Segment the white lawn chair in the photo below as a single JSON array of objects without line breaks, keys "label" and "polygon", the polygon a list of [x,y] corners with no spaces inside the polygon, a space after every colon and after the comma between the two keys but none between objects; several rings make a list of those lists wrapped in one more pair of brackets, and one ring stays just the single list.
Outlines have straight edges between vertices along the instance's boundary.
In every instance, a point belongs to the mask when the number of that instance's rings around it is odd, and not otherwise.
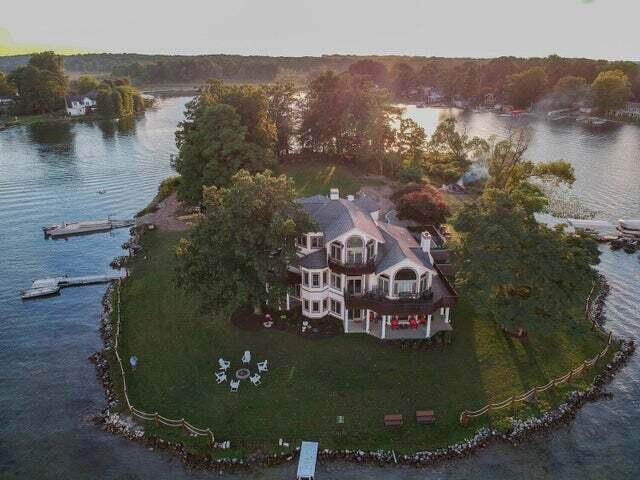
[{"label": "white lawn chair", "polygon": [[229,368],[231,364],[230,361],[227,361],[222,358],[219,358],[218,362],[221,370],[225,370],[225,371]]},{"label": "white lawn chair", "polygon": [[231,380],[230,385],[231,392],[235,393],[238,392],[239,384],[240,386],[240,381],[238,380]]},{"label": "white lawn chair", "polygon": [[222,371],[220,372],[216,372],[216,380],[218,384],[225,382],[227,379],[227,377],[226,372]]},{"label": "white lawn chair", "polygon": [[245,364],[249,364],[251,361],[251,355],[250,351],[245,351],[242,357],[242,363]]},{"label": "white lawn chair", "polygon": [[268,370],[268,362],[266,359],[265,361],[259,362],[257,363],[258,371],[261,372],[267,372]]},{"label": "white lawn chair", "polygon": [[252,384],[257,386],[258,385],[261,383],[260,378],[261,380],[261,376],[257,373],[255,374],[249,378]]}]

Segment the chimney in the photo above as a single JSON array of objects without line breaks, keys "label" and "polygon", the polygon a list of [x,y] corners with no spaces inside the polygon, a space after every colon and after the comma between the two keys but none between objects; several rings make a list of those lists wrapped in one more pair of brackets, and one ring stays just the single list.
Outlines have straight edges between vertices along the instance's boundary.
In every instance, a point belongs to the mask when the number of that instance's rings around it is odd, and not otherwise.
[{"label": "chimney", "polygon": [[354,202],[354,195],[348,195],[347,198],[347,200],[352,202],[353,200]]},{"label": "chimney", "polygon": [[432,238],[431,234],[427,231],[425,231],[421,233],[421,237],[420,246],[423,252],[428,253],[430,253],[431,247]]},{"label": "chimney", "polygon": [[338,200],[339,198],[339,189],[335,188],[331,188],[329,198],[332,200]]}]

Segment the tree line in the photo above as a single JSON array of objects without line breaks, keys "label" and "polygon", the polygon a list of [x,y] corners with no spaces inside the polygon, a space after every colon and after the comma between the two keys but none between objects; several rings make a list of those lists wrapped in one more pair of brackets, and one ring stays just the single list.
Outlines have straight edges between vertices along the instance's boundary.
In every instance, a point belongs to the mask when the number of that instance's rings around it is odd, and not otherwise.
[{"label": "tree line", "polygon": [[64,66],[64,58],[51,52],[45,52],[32,55],[27,64],[14,70],[8,75],[0,74],[0,96],[14,97],[16,101],[15,114],[37,114],[50,113],[62,110],[65,106],[64,96],[71,94],[83,95],[92,92],[96,93],[97,109],[98,115],[108,118],[126,116],[144,112],[146,105],[139,91],[133,87],[128,79],[104,80],[100,81],[92,76],[81,76],[77,79],[71,80],[66,76]]}]

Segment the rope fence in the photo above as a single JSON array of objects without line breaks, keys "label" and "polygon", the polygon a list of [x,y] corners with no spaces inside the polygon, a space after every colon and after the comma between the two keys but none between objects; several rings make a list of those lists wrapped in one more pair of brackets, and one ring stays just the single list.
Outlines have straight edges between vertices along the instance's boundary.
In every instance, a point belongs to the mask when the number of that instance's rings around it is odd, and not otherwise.
[{"label": "rope fence", "polygon": [[184,419],[173,419],[162,416],[158,412],[150,413],[144,411],[136,408],[130,402],[123,363],[118,349],[119,343],[121,319],[120,288],[120,279],[116,284],[116,292],[117,308],[116,325],[114,345],[114,351],[121,374],[124,397],[127,407],[131,414],[143,420],[150,421],[167,426],[177,428],[181,428],[196,436],[207,436],[210,446],[214,446],[215,440],[214,435],[210,428],[200,428],[193,425]]},{"label": "rope fence", "polygon": [[585,360],[581,365],[571,370],[564,375],[551,380],[545,385],[533,387],[526,392],[518,396],[512,396],[501,402],[488,404],[477,410],[463,410],[459,417],[459,421],[463,426],[467,426],[470,419],[479,417],[488,413],[510,407],[517,403],[528,401],[553,387],[569,382],[575,377],[596,365],[598,361],[606,356],[613,341],[613,336],[611,332],[607,332],[592,318],[592,297],[599,284],[595,284],[592,288],[587,299],[585,310],[585,315],[587,319],[591,321],[594,328],[600,333],[607,335],[607,339],[606,344],[602,351],[589,360]]}]

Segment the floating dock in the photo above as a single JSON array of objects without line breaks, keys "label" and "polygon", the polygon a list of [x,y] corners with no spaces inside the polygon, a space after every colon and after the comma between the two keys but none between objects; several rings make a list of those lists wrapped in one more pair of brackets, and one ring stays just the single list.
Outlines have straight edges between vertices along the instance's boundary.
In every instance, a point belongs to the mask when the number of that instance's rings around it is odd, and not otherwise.
[{"label": "floating dock", "polygon": [[89,221],[70,223],[65,223],[42,227],[45,237],[58,238],[78,235],[82,235],[109,231],[113,229],[124,228],[135,225],[135,219],[126,219],[122,220],[110,219],[105,220]]},{"label": "floating dock", "polygon": [[122,278],[119,274],[106,274],[104,275],[98,275],[78,277],[72,277],[64,276],[35,280],[30,288],[22,292],[22,299],[31,299],[45,297],[59,294],[60,290],[66,287],[88,285],[106,283]]}]

